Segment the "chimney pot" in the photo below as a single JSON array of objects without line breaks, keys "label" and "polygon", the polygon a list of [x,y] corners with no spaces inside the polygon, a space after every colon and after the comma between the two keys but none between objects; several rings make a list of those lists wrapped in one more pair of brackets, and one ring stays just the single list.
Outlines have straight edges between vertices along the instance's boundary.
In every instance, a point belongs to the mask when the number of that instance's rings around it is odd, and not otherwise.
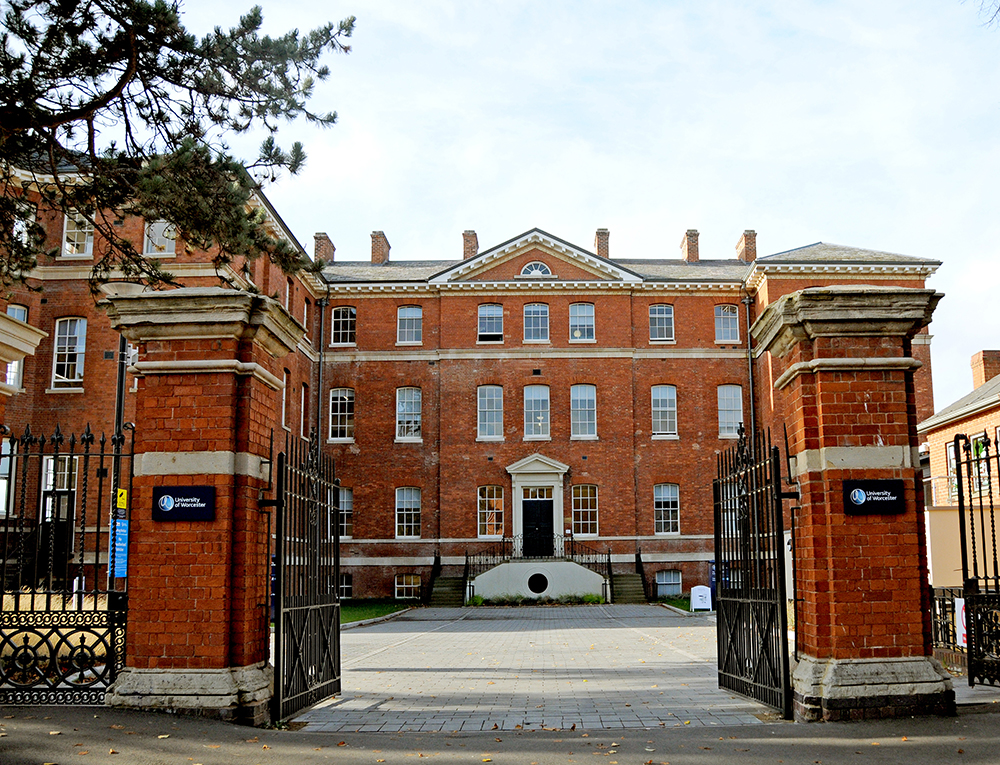
[{"label": "chimney pot", "polygon": [[973,355],[971,360],[971,364],[973,375],[973,388],[977,389],[995,377],[1000,373],[1000,350],[982,350]]},{"label": "chimney pot", "polygon": [[389,255],[391,247],[383,231],[373,231],[371,235],[372,241],[372,264],[386,264],[389,260]]},{"label": "chimney pot", "polygon": [[318,260],[322,260],[329,263],[334,261],[335,255],[335,247],[328,235],[324,232],[319,232],[314,235],[314,257]]},{"label": "chimney pot", "polygon": [[476,256],[478,253],[478,238],[476,232],[473,230],[465,230],[463,233],[463,259],[469,259]]},{"label": "chimney pot", "polygon": [[699,261],[698,237],[699,235],[698,230],[688,229],[685,234],[680,245],[683,260],[692,263]]},{"label": "chimney pot", "polygon": [[595,250],[597,255],[608,260],[609,256],[609,230],[605,228],[600,228],[596,230],[595,241]]}]

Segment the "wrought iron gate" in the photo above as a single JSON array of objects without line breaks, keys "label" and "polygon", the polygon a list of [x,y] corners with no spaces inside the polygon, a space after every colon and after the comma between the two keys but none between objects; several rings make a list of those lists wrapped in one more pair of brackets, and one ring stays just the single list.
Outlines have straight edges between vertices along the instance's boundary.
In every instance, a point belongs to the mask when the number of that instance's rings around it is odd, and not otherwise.
[{"label": "wrought iron gate", "polygon": [[994,495],[997,490],[997,477],[1000,473],[1000,457],[987,432],[971,436],[961,434],[955,435],[947,460],[954,465],[954,482],[948,489],[958,500],[967,637],[968,685],[1000,682],[1000,566],[998,556]]},{"label": "wrought iron gate", "polygon": [[713,484],[714,496],[718,662],[718,679],[721,687],[756,700],[781,711],[786,720],[791,717],[782,499],[786,495],[781,492],[780,453],[761,433],[749,440],[741,427],[738,444],[719,456],[717,477]]},{"label": "wrought iron gate", "polygon": [[274,720],[285,719],[296,712],[340,691],[341,684],[339,574],[339,494],[332,460],[319,454],[318,436],[315,430],[307,444],[297,439],[286,439],[286,449],[278,455],[274,594],[275,606],[275,690],[272,713]]},{"label": "wrought iron gate", "polygon": [[134,446],[132,426],[127,426],[129,436],[97,437],[88,428],[82,435],[66,438],[57,427],[51,436],[34,435],[28,427],[19,437],[0,425],[0,581],[4,595],[0,620],[0,704],[48,704],[103,705],[106,690],[124,665],[127,594],[124,590]]}]

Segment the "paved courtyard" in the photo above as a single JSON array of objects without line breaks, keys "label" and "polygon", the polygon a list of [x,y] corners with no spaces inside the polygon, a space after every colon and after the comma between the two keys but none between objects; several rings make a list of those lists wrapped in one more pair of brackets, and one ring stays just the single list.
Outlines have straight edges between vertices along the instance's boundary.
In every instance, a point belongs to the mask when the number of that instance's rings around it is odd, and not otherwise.
[{"label": "paved courtyard", "polygon": [[342,631],[343,693],[296,717],[307,732],[562,729],[586,730],[753,724],[775,717],[767,708],[717,688],[714,614],[682,615],[658,606],[611,605],[603,606],[439,609],[414,609],[393,620]]}]

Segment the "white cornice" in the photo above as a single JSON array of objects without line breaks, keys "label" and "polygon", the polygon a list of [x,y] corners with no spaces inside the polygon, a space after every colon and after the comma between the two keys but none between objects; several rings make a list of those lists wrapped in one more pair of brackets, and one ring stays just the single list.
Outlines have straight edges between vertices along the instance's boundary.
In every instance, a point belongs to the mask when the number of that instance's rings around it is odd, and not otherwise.
[{"label": "white cornice", "polygon": [[501,246],[484,252],[468,259],[430,280],[434,284],[452,283],[505,261],[529,249],[542,248],[561,260],[568,261],[598,274],[606,275],[609,279],[631,283],[641,282],[641,278],[592,254],[545,235],[537,230],[533,230],[518,238]]},{"label": "white cornice", "polygon": [[747,277],[747,288],[753,292],[758,289],[765,278],[772,279],[782,279],[797,278],[821,275],[826,277],[835,276],[847,279],[862,279],[874,277],[884,278],[901,276],[916,279],[927,279],[937,270],[936,266],[924,264],[907,264],[897,263],[875,264],[870,263],[860,264],[826,262],[813,264],[791,263],[786,264],[772,263],[763,263],[756,261]]},{"label": "white cornice", "polygon": [[431,295],[441,295],[451,293],[511,293],[556,294],[572,291],[583,293],[597,294],[612,292],[617,294],[641,291],[661,294],[701,292],[721,292],[738,294],[742,286],[740,282],[712,282],[658,281],[641,283],[616,281],[525,281],[483,281],[438,283],[434,282],[355,282],[329,283],[331,297],[350,297],[366,295],[386,295],[425,293]]},{"label": "white cornice", "polygon": [[643,359],[731,359],[744,360],[747,352],[743,349],[680,348],[670,347],[633,348],[525,347],[521,346],[513,347],[494,346],[450,349],[361,351],[351,350],[327,350],[323,355],[324,362],[339,364],[373,362],[394,362],[456,360],[513,359]]}]

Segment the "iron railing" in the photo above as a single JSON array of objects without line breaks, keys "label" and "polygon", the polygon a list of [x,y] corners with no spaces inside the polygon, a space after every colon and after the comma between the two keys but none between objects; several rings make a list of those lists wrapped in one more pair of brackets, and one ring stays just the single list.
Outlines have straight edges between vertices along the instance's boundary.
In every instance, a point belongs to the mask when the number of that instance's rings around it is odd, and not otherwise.
[{"label": "iron railing", "polygon": [[[466,551],[465,582],[470,582],[483,573],[505,562],[521,559],[566,559],[583,566],[600,574],[610,581],[612,576],[610,549],[602,552],[596,548],[578,541],[573,536],[553,535],[553,556],[537,556],[525,555],[525,535],[515,535],[490,542],[475,552]],[[531,540],[529,536],[527,549],[532,549]]]},{"label": "iron railing", "polygon": [[933,647],[963,653],[967,648],[959,643],[958,630],[960,614],[956,614],[956,600],[964,597],[963,588],[933,588],[931,606],[932,642]]},{"label": "iron railing", "polygon": [[82,435],[65,436],[58,427],[51,435],[37,435],[28,428],[18,437],[0,425],[0,500],[0,584],[3,590],[0,614],[0,704],[50,704],[99,705],[124,664],[127,597],[125,583],[128,528],[133,469],[134,429],[128,423],[123,434],[97,437],[88,426]]},{"label": "iron railing", "polygon": [[1000,681],[1000,553],[998,549],[994,501],[995,475],[1000,474],[1000,454],[996,453],[988,432],[970,435],[957,434],[949,448],[955,467],[955,485],[958,502],[959,528],[963,572],[969,685],[993,683]]}]

